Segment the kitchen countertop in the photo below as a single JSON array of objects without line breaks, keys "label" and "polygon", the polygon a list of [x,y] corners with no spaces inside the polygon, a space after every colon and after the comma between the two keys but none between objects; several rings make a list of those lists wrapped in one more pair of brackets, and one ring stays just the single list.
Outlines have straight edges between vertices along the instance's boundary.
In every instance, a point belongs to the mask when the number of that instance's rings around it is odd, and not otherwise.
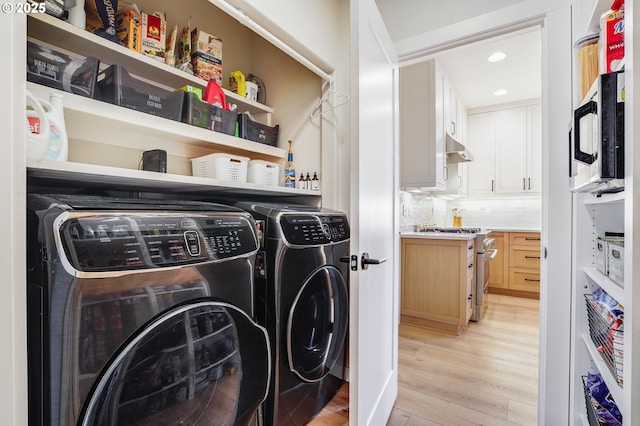
[{"label": "kitchen countertop", "polygon": [[401,238],[413,238],[436,239],[461,240],[470,240],[475,239],[476,235],[472,233],[459,233],[437,232],[401,232],[400,234]]},{"label": "kitchen countertop", "polygon": [[490,229],[491,231],[498,232],[540,232],[542,231],[538,228],[520,228],[516,227],[510,228],[505,227],[503,228],[491,228],[491,227],[487,229]]}]

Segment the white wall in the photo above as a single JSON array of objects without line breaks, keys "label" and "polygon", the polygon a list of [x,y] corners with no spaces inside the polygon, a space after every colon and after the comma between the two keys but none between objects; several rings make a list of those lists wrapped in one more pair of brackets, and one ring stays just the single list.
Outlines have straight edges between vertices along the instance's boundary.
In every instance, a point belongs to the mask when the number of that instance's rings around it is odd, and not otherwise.
[{"label": "white wall", "polygon": [[409,230],[416,225],[431,225],[443,227],[452,227],[453,214],[451,209],[455,208],[462,209],[463,226],[493,229],[530,229],[541,230],[541,211],[542,203],[540,197],[498,197],[478,199],[466,199],[450,200],[405,192],[401,192],[401,228]]},{"label": "white wall", "polygon": [[326,72],[330,72],[335,69],[338,62],[339,30],[339,20],[335,18],[339,16],[340,0],[307,0],[302,3],[290,0],[272,0],[268,1],[256,0],[227,0],[228,3],[246,12],[252,19],[271,32],[284,40],[297,51],[310,59]]}]

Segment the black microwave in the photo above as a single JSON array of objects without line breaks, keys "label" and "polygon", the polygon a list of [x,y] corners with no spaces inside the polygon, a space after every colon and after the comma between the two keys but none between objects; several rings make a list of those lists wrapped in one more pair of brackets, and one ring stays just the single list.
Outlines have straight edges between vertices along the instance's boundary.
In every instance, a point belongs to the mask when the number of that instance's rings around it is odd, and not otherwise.
[{"label": "black microwave", "polygon": [[570,134],[570,169],[571,187],[573,191],[594,193],[617,192],[624,189],[624,121],[625,75],[623,70],[599,75],[582,103],[574,112],[572,127]]}]

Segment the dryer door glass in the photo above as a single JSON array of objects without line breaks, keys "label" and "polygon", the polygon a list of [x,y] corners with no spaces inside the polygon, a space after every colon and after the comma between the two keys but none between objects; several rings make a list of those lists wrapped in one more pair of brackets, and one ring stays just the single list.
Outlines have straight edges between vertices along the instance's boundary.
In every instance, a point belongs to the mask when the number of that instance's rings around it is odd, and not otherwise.
[{"label": "dryer door glass", "polygon": [[86,426],[206,424],[246,424],[264,400],[268,389],[270,356],[266,330],[256,324],[242,311],[230,305],[208,301],[201,301],[179,307],[158,316],[135,334],[112,358],[95,383],[83,408],[79,424]]},{"label": "dryer door glass", "polygon": [[308,278],[295,299],[289,315],[287,327],[287,349],[290,369],[303,380],[313,382],[322,379],[333,367],[341,355],[344,344],[348,323],[348,296],[346,283],[342,275],[335,267],[327,266],[316,271]]}]

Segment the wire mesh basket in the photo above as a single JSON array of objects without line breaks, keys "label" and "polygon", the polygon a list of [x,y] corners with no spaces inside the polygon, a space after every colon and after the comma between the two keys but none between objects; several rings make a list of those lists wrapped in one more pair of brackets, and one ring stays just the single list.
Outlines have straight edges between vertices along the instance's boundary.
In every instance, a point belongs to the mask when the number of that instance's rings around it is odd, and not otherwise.
[{"label": "wire mesh basket", "polygon": [[598,350],[610,371],[622,388],[623,384],[623,373],[624,335],[623,331],[614,329],[609,325],[607,320],[598,312],[594,306],[593,297],[591,294],[585,294],[590,335],[591,339]]}]

